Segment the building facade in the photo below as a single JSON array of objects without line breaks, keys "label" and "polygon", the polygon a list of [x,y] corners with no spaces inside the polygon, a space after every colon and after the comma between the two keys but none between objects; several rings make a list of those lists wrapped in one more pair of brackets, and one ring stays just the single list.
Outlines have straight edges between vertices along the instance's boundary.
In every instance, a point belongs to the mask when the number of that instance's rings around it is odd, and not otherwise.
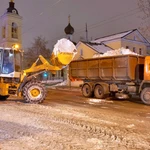
[{"label": "building facade", "polygon": [[118,49],[123,47],[124,48],[129,49],[134,52],[138,54],[146,56],[147,55],[148,55],[149,48],[150,44],[144,36],[136,29],[132,30],[131,30],[123,32],[108,36],[97,39],[92,41],[92,42],[97,43],[103,43],[108,46],[112,48],[113,49]]},{"label": "building facade", "polygon": [[130,49],[132,51],[138,54],[145,56],[150,54],[149,52],[150,50],[150,44],[142,34],[136,29],[132,30],[131,30],[115,34],[108,36],[107,36],[93,40],[88,43],[86,43],[79,41],[76,47],[78,52],[75,58],[76,59],[78,59],[83,58],[83,59],[87,58],[91,58],[97,53],[101,53],[101,54],[106,52],[110,50],[116,50],[122,48]]}]

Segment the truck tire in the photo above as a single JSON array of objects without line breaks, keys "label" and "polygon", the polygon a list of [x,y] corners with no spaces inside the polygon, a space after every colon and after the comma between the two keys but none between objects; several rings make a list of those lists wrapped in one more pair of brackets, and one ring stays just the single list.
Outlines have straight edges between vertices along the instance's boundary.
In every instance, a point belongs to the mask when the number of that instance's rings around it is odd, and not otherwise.
[{"label": "truck tire", "polygon": [[4,101],[7,100],[7,99],[9,96],[10,95],[2,96],[0,94],[0,101]]},{"label": "truck tire", "polygon": [[150,87],[146,87],[148,88],[144,88],[142,91],[140,96],[142,101],[143,101],[144,104],[149,105],[150,105]]},{"label": "truck tire", "polygon": [[28,82],[27,85],[26,83],[23,89],[23,94],[24,100],[28,103],[32,103],[36,104],[38,103],[42,103],[46,96],[46,90],[44,86],[41,82],[34,81],[30,81],[32,82]]},{"label": "truck tire", "polygon": [[89,97],[87,98],[92,97],[93,92],[90,86],[91,85],[85,84],[84,84],[82,88],[82,93],[84,97]]},{"label": "truck tire", "polygon": [[99,99],[101,99],[105,98],[105,95],[104,91],[103,86],[99,85],[96,85],[94,89],[94,96]]}]

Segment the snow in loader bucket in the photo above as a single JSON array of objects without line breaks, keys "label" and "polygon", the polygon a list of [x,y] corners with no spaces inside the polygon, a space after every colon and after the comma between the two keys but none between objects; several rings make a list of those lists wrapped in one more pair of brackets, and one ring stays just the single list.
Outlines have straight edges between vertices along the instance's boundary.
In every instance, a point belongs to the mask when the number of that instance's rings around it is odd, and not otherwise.
[{"label": "snow in loader bucket", "polygon": [[53,58],[51,59],[55,60],[55,64],[56,62],[57,59],[57,65],[59,64],[64,66],[69,64],[73,59],[77,52],[75,45],[69,40],[64,38],[59,40],[58,41],[54,46],[53,53]]}]

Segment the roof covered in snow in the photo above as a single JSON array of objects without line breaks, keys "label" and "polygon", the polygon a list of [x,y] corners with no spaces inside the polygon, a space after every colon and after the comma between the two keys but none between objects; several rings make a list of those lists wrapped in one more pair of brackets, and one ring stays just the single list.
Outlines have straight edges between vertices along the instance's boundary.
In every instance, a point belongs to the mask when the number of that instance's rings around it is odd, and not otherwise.
[{"label": "roof covered in snow", "polygon": [[123,32],[111,35],[100,38],[97,39],[90,42],[92,42],[99,43],[107,41],[111,41],[112,40],[121,38],[131,33],[136,30],[138,29],[134,29],[134,30],[125,31]]},{"label": "roof covered in snow", "polygon": [[105,53],[107,51],[113,50],[113,49],[102,43],[101,44],[89,42],[90,43],[85,43],[85,44],[93,49],[99,53]]}]

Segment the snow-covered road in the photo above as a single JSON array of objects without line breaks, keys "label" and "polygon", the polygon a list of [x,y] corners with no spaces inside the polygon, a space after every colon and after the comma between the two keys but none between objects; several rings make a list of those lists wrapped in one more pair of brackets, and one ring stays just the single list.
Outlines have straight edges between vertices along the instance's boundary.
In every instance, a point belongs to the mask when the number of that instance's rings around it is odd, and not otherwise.
[{"label": "snow-covered road", "polygon": [[56,90],[49,89],[46,101],[42,104],[26,104],[21,101],[14,98],[11,98],[4,102],[0,102],[0,149],[3,150],[106,150],[138,150],[150,149],[150,119],[149,106],[144,105],[127,101],[114,101],[110,100],[104,101],[100,100],[90,99],[83,98],[80,92],[76,91],[67,91],[55,89]]}]

